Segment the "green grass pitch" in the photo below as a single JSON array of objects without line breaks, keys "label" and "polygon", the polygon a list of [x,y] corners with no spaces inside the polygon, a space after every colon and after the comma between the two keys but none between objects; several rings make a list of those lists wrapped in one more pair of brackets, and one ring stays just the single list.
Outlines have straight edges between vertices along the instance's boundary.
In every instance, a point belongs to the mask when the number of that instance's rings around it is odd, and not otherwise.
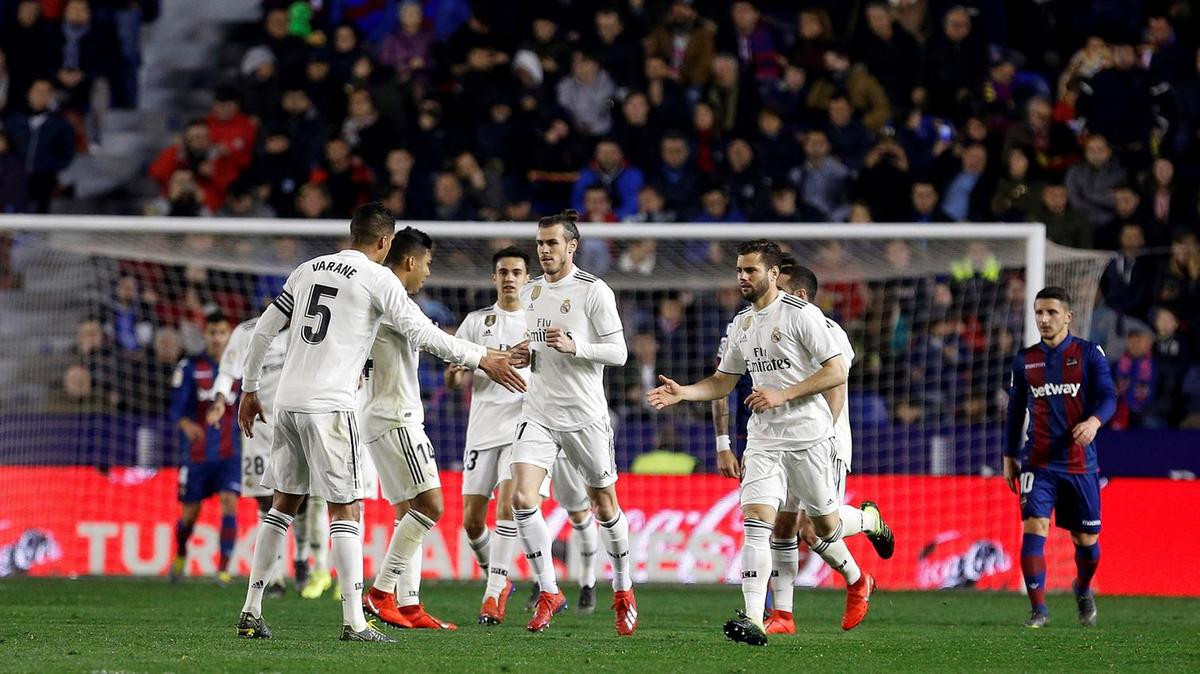
[{"label": "green grass pitch", "polygon": [[598,588],[599,609],[592,615],[564,612],[544,634],[527,634],[522,604],[528,584],[514,598],[506,624],[486,629],[473,623],[482,589],[478,584],[427,583],[422,594],[434,615],[459,623],[458,632],[390,631],[400,642],[394,645],[339,643],[340,607],[333,599],[306,601],[294,595],[264,602],[265,615],[276,634],[273,640],[238,640],[233,631],[244,591],[240,584],[222,589],[200,580],[171,586],[163,580],[65,579],[0,579],[0,671],[299,671],[510,672],[609,670],[614,671],[850,671],[1035,671],[1039,670],[1196,671],[1200,646],[1200,599],[1099,597],[1100,627],[1085,630],[1076,623],[1071,597],[1051,596],[1052,626],[1036,632],[1020,626],[1028,607],[1023,596],[968,592],[876,593],[868,619],[856,630],[843,634],[839,624],[844,595],[840,592],[796,590],[797,636],[773,637],[765,649],[729,643],[720,632],[722,624],[741,604],[740,591],[732,586],[644,586],[637,588],[642,623],[633,639],[615,636],[608,588]]}]

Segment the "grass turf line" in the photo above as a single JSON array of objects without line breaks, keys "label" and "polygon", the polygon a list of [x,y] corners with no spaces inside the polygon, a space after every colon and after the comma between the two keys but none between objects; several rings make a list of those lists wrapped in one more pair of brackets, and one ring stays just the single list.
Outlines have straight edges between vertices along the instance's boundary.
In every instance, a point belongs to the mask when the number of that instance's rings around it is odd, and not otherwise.
[{"label": "grass turf line", "polygon": [[[1193,671],[1200,630],[1200,600],[1099,596],[1099,628],[1079,627],[1070,595],[1051,595],[1052,626],[1036,631],[1021,627],[1029,606],[1020,595],[965,592],[877,593],[866,622],[847,634],[838,626],[845,596],[842,592],[796,590],[797,635],[773,637],[767,647],[754,649],[726,641],[720,627],[742,604],[738,587],[649,585],[636,587],[641,624],[634,638],[616,637],[608,587],[597,587],[598,610],[592,616],[569,611],[557,617],[548,632],[532,635],[523,628],[530,615],[521,611],[528,583],[513,596],[506,624],[488,629],[474,624],[483,584],[426,583],[423,594],[429,611],[460,626],[457,632],[391,630],[399,645],[339,643],[340,605],[329,598],[307,602],[293,593],[283,599],[264,601],[264,613],[277,637],[269,641],[236,639],[234,627],[244,594],[243,581],[222,589],[200,579],[172,587],[162,579],[0,579],[0,671],[327,671],[351,666],[360,671],[560,671],[583,668],[616,671],[769,671],[773,668],[815,667],[817,671],[942,670],[1116,670]],[[578,589],[566,584],[564,590],[573,604]]]}]

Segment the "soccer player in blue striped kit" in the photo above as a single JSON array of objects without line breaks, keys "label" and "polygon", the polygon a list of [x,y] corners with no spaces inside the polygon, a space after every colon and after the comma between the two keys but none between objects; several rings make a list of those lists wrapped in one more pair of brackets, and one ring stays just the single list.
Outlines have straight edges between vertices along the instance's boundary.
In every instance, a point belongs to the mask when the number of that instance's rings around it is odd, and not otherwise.
[{"label": "soccer player in blue striped kit", "polygon": [[[1099,477],[1094,440],[1098,429],[1111,418],[1116,406],[1116,393],[1106,356],[1099,345],[1071,335],[1069,329],[1073,314],[1069,295],[1063,288],[1047,287],[1035,296],[1035,315],[1041,341],[1019,352],[1013,362],[1003,462],[1005,480],[1011,490],[1020,495],[1023,524],[1021,564],[1032,611],[1025,625],[1032,628],[1046,627],[1050,617],[1045,601],[1046,569],[1044,547],[1053,510],[1057,525],[1070,531],[1074,543],[1077,574],[1073,584],[1080,624],[1094,627],[1097,613],[1091,582],[1099,562],[1100,548],[1098,541],[1101,526]],[[1021,439],[1027,413],[1029,424],[1023,445]]]}]

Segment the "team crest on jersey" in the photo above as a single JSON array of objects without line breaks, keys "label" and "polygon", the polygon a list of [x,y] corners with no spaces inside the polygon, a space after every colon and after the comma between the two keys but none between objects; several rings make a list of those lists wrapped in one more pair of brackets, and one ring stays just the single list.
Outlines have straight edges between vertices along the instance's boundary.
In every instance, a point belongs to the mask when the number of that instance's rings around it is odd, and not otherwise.
[{"label": "team crest on jersey", "polygon": [[752,321],[752,317],[748,316],[744,320],[742,326],[742,331],[747,331],[750,326]]},{"label": "team crest on jersey", "polygon": [[782,339],[782,334],[779,328],[775,327],[771,335],[771,340],[776,343],[779,343]]},{"label": "team crest on jersey", "polygon": [[493,326],[496,322],[496,315],[492,314],[488,314],[485,318],[484,322],[485,326],[489,327]]},{"label": "team crest on jersey", "polygon": [[565,299],[560,307],[560,313],[566,314],[570,312],[571,308],[571,300],[569,299]]},{"label": "team crest on jersey", "polygon": [[533,287],[531,295],[531,299],[536,300],[540,295],[542,287],[539,285]]},{"label": "team crest on jersey", "polygon": [[1078,359],[1074,358],[1067,358],[1065,362],[1066,367],[1073,367],[1078,365],[1079,363]]}]

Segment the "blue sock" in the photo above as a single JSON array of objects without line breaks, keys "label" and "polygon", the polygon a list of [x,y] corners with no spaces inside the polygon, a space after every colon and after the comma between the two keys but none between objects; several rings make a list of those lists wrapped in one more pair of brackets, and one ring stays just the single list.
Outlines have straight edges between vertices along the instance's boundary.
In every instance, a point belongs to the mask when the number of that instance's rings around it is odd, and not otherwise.
[{"label": "blue sock", "polygon": [[1098,566],[1100,555],[1100,546],[1098,542],[1090,546],[1075,546],[1075,558],[1077,569],[1077,577],[1075,583],[1075,593],[1080,594],[1086,593],[1090,588],[1090,584]]},{"label": "blue sock", "polygon": [[223,515],[221,519],[219,547],[220,555],[219,570],[224,571],[228,571],[228,564],[236,543],[237,529],[237,520],[235,515]]},{"label": "blue sock", "polygon": [[1025,533],[1022,538],[1021,557],[1021,566],[1031,607],[1035,610],[1048,613],[1045,601],[1045,589],[1046,567],[1044,555],[1044,548],[1046,537],[1035,534]]}]

